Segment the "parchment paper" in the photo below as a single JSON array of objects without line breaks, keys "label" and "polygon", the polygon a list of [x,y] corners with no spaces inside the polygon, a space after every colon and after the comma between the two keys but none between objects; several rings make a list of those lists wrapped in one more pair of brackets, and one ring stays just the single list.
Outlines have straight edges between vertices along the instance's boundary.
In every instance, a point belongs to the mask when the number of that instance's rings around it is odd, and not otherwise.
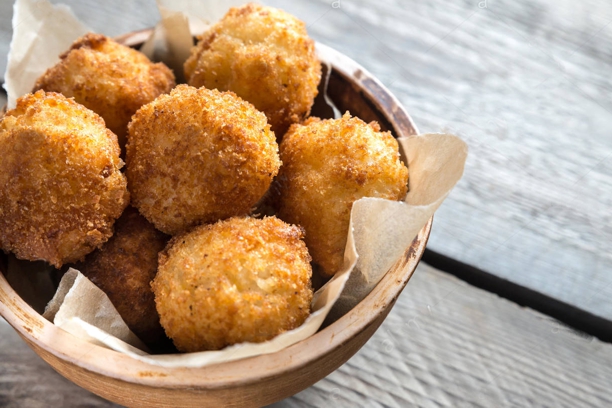
[{"label": "parchment paper", "polygon": [[356,249],[359,257],[347,283],[344,291],[334,307],[331,317],[336,318],[346,313],[367,296],[384,275],[403,254],[421,229],[441,204],[461,177],[467,156],[467,145],[458,137],[448,134],[425,134],[416,136],[398,138],[401,152],[405,162],[409,163],[409,192],[403,202],[392,201],[378,198],[362,198],[354,203],[351,213],[351,228],[353,232]]},{"label": "parchment paper", "polygon": [[[149,355],[129,331],[106,296],[77,271],[71,270],[63,279],[56,295],[49,305],[45,315],[60,327],[82,338],[129,355],[138,360],[166,367],[198,367],[255,355],[275,352],[310,336],[317,331],[333,306],[335,316],[341,316],[366,296],[403,253],[452,188],[461,177],[467,154],[467,145],[455,136],[446,134],[429,134],[399,139],[401,153],[409,168],[409,192],[403,203],[373,198],[359,199],[353,206],[343,268],[314,296],[311,315],[303,325],[292,331],[284,333],[267,342],[256,344],[243,343],[222,350],[176,355]],[[17,0],[15,15],[33,15],[31,24],[21,24],[19,29],[15,29],[11,45],[48,52],[33,65],[28,54],[10,51],[6,83],[9,99],[13,101],[30,90],[36,78],[57,61],[57,56],[68,48],[73,40],[84,33],[84,29],[69,12],[61,8],[63,22],[57,24],[46,21],[46,15],[39,15],[31,7],[53,7],[39,5],[47,1]],[[158,0],[163,21],[158,24],[152,37],[143,47],[153,58],[169,58],[170,63],[181,67],[191,45],[194,27],[202,27],[222,16],[230,4],[226,2],[182,0],[178,1]],[[42,27],[55,27],[44,31],[46,35],[38,35]],[[28,71],[28,75],[18,75],[20,70]],[[185,16],[197,16],[198,20],[189,19]],[[80,28],[76,30],[64,30],[75,26]],[[58,50],[59,44],[67,44]]]},{"label": "parchment paper", "polygon": [[47,1],[27,0],[17,0],[14,5],[14,11],[12,23],[13,29],[13,35],[9,52],[4,87],[7,92],[8,100],[7,106],[10,110],[15,107],[17,98],[31,91],[37,78],[47,69],[59,61],[59,56],[69,48],[74,40],[88,32],[88,28],[77,19],[68,6],[64,5],[53,5]]},{"label": "parchment paper", "polygon": [[183,65],[190,54],[190,50],[193,45],[193,35],[202,33],[205,29],[218,20],[227,12],[230,7],[238,6],[246,2],[242,0],[210,1],[178,0],[156,0],[162,19],[155,28],[153,34],[143,45],[140,50],[148,56],[152,61],[162,61],[173,70],[178,83],[185,82]]},{"label": "parchment paper", "polygon": [[63,277],[54,296],[47,306],[42,316],[70,332],[93,343],[104,345],[104,338],[89,335],[87,328],[83,323],[96,326],[105,333],[106,337],[117,337],[123,339],[126,343],[144,350],[148,348],[130,330],[118,313],[104,292],[103,292],[76,269],[70,268]]},{"label": "parchment paper", "polygon": [[350,271],[354,265],[356,255],[353,244],[349,242],[349,263],[344,266],[344,271],[337,275],[316,293],[312,303],[312,313],[303,325],[296,329],[282,334],[267,342],[261,343],[242,343],[217,351],[164,355],[151,355],[146,352],[146,347],[127,327],[106,295],[77,270],[71,268],[63,277],[55,296],[49,303],[43,316],[52,321],[59,327],[91,343],[101,345],[126,354],[138,360],[165,367],[201,367],[211,364],[230,361],[251,356],[275,352],[306,338],[315,333],[321,325],[343,288]]}]

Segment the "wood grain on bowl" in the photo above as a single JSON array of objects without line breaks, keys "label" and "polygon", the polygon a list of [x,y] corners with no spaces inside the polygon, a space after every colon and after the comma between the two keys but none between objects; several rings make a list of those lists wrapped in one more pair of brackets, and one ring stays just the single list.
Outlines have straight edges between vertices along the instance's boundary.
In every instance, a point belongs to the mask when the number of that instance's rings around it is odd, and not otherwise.
[{"label": "wood grain on bowl", "polygon": [[[84,341],[60,329],[45,319],[20,298],[0,273],[0,313],[32,349],[61,374],[82,387],[112,401],[128,406],[155,407],[186,406],[191,407],[208,405],[238,407],[266,405],[290,396],[310,386],[342,365],[364,345],[384,320],[413,273],[422,255],[433,223],[431,218],[403,255],[368,296],[348,313],[307,339],[275,353],[199,368],[168,368],[155,366],[135,360],[123,354]],[[368,120],[377,120],[383,128],[391,130],[395,136],[406,136],[417,133],[415,126],[395,98],[369,73],[352,60],[322,45],[333,58],[329,87],[331,95],[340,110],[350,110],[352,114]],[[120,37],[121,42],[135,47],[148,35],[149,31],[141,31]],[[314,104],[324,104],[322,94]]]}]

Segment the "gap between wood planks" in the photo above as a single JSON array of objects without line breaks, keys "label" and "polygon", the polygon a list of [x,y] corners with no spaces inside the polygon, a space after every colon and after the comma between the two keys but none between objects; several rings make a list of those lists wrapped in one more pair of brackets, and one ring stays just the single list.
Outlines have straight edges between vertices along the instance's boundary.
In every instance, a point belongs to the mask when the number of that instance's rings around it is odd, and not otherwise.
[{"label": "gap between wood planks", "polygon": [[576,332],[580,336],[580,332],[593,336],[604,342],[612,343],[612,321],[608,320],[546,295],[489,273],[426,248],[421,261],[441,271],[452,275],[475,287],[488,291],[524,307],[528,307],[556,319]]}]

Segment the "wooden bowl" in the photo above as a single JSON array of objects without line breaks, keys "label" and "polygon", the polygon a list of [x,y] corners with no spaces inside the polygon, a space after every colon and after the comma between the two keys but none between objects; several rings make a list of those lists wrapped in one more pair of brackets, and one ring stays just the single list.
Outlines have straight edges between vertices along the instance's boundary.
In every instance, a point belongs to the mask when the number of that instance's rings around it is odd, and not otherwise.
[{"label": "wooden bowl", "polygon": [[[80,386],[107,399],[126,406],[145,407],[190,407],[213,406],[245,407],[266,405],[286,398],[312,385],[342,365],[364,345],[384,320],[413,273],[424,251],[432,223],[431,218],[403,255],[368,296],[347,314],[309,338],[278,352],[201,368],[163,368],[134,360],[123,354],[88,343],[60,329],[42,317],[17,294],[0,272],[0,313],[33,350],[61,374]],[[316,46],[325,48],[326,55],[333,55],[328,94],[342,113],[347,110],[366,121],[377,120],[383,129],[392,131],[395,136],[417,134],[415,126],[396,98],[362,67],[342,54],[321,45]],[[150,31],[145,30],[120,37],[119,41],[127,45],[136,46],[147,38]],[[313,110],[314,115],[329,116],[329,109],[320,99]],[[0,257],[0,270],[6,273],[6,258]]]}]

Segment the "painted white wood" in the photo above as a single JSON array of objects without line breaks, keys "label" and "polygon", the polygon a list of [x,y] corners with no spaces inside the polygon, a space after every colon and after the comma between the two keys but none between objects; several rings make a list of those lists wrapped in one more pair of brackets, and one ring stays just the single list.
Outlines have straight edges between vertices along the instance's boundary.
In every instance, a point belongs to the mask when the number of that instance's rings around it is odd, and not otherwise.
[{"label": "painted white wood", "polygon": [[88,406],[93,408],[112,407],[117,406],[84,390],[60,375],[49,365],[31,350],[27,345],[8,324],[4,319],[0,317],[0,406],[7,408],[32,408],[63,407],[68,408]]}]

